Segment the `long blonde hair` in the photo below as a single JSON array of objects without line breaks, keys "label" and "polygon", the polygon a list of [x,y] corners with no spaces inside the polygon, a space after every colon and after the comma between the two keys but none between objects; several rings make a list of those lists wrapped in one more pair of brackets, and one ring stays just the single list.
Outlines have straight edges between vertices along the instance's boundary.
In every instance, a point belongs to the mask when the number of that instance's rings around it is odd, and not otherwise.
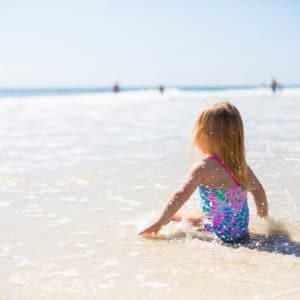
[{"label": "long blonde hair", "polygon": [[241,184],[242,188],[247,189],[248,184],[247,167],[245,156],[244,134],[242,118],[239,112],[235,106],[227,102],[222,102],[211,105],[202,110],[196,119],[193,131],[193,145],[201,149],[201,144],[205,137],[207,147],[210,152],[216,154],[225,164],[237,178]]}]

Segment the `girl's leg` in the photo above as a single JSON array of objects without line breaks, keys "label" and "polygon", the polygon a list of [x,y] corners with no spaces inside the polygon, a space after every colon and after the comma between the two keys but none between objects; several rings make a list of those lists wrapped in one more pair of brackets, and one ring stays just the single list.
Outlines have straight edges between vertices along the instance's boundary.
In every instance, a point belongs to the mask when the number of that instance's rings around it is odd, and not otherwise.
[{"label": "girl's leg", "polygon": [[191,215],[180,213],[176,213],[171,219],[172,221],[179,222],[183,220],[187,220],[192,226],[199,226],[202,222],[202,216],[200,216],[195,214]]}]

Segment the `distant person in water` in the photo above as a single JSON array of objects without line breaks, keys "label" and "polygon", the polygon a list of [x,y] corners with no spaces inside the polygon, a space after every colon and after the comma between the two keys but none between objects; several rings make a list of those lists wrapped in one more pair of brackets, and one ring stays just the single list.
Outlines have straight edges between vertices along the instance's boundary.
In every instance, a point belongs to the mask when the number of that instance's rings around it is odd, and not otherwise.
[{"label": "distant person in water", "polygon": [[271,84],[271,88],[273,92],[274,94],[278,88],[278,84],[276,80],[274,79],[272,79]]},{"label": "distant person in water", "polygon": [[117,82],[113,87],[113,91],[116,93],[120,91],[120,88]]},{"label": "distant person in water", "polygon": [[164,92],[164,86],[162,85],[160,85],[159,88],[160,93],[163,94]]}]

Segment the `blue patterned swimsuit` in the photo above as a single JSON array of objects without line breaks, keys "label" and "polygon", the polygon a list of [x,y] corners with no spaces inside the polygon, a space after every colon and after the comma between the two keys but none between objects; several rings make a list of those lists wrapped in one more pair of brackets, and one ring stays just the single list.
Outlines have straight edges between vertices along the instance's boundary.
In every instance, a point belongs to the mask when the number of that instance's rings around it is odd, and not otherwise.
[{"label": "blue patterned swimsuit", "polygon": [[209,156],[208,158],[217,162],[231,177],[235,183],[236,187],[225,189],[216,189],[201,185],[198,187],[200,196],[200,203],[205,216],[204,225],[206,231],[214,233],[220,239],[225,242],[233,243],[245,240],[249,237],[248,227],[249,221],[249,210],[247,200],[247,192],[242,189],[237,179],[219,158],[215,156]]}]

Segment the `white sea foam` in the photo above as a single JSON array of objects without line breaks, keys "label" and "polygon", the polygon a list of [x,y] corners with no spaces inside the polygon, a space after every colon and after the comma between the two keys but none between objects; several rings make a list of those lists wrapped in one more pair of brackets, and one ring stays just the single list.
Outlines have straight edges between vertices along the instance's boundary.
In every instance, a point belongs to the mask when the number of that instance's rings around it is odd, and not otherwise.
[{"label": "white sea foam", "polygon": [[119,265],[119,261],[116,257],[112,257],[114,258],[111,258],[105,261],[102,266],[105,267],[115,267]]},{"label": "white sea foam", "polygon": [[78,273],[77,269],[70,269],[62,271],[57,271],[49,273],[46,275],[46,279],[52,279],[58,277],[70,278],[74,278],[78,277],[79,273]]},{"label": "white sea foam", "polygon": [[80,198],[68,197],[63,197],[61,200],[61,201],[69,203],[84,203],[88,202],[88,199],[84,197]]},{"label": "white sea foam", "polygon": [[23,267],[21,268],[29,267],[36,268],[39,266],[35,263],[31,262],[28,258],[24,257],[14,257],[14,261],[16,266],[19,267]]},{"label": "white sea foam", "polygon": [[15,274],[10,277],[10,282],[14,284],[20,285],[24,285],[25,284],[25,280],[23,280],[20,274]]},{"label": "white sea foam", "polygon": [[7,201],[0,201],[0,208],[7,208],[11,206],[11,202]]},{"label": "white sea foam", "polygon": [[139,256],[142,254],[138,251],[132,251],[128,253],[128,256],[135,257]]},{"label": "white sea foam", "polygon": [[155,289],[159,289],[168,287],[168,285],[166,283],[158,281],[147,281],[142,283],[141,282],[140,286],[145,287],[150,287]]}]

